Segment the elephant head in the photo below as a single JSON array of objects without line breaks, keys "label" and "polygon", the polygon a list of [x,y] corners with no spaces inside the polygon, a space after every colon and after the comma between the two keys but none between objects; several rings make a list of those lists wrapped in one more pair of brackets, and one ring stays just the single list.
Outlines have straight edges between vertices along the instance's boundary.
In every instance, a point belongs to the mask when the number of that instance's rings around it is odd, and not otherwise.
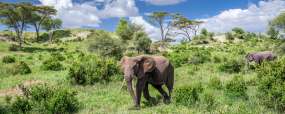
[{"label": "elephant head", "polygon": [[126,80],[128,88],[128,90],[133,98],[133,99],[135,103],[135,95],[132,86],[132,80],[135,76],[136,77],[139,79],[145,77],[147,72],[152,72],[156,65],[154,59],[148,56],[145,56],[129,57],[126,56],[122,58],[120,62],[121,70],[123,71],[124,75],[124,79]]},{"label": "elephant head", "polygon": [[246,60],[249,62],[254,61],[254,54],[248,53],[246,56]]}]

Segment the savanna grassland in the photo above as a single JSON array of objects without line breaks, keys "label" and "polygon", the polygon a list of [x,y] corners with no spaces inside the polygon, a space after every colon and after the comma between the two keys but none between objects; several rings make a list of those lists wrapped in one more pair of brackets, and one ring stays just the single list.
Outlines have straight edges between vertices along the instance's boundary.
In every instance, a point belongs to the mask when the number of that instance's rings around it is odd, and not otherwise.
[{"label": "savanna grassland", "polygon": [[[123,77],[117,68],[117,64],[118,59],[111,57],[102,57],[96,52],[89,51],[87,44],[95,41],[98,35],[94,36],[94,34],[106,34],[95,30],[81,30],[89,34],[85,39],[65,41],[51,44],[47,43],[36,43],[28,42],[22,49],[15,51],[11,51],[14,42],[7,42],[3,41],[0,43],[1,57],[1,63],[0,98],[1,105],[0,109],[1,113],[10,113],[18,109],[27,113],[39,113],[44,110],[49,110],[49,108],[33,105],[32,98],[18,97],[25,99],[30,103],[31,109],[26,107],[27,104],[21,106],[21,101],[17,100],[16,95],[23,93],[19,86],[21,84],[28,88],[38,85],[47,86],[53,89],[60,89],[64,88],[75,93],[75,98],[71,97],[70,99],[76,99],[75,106],[79,109],[74,112],[83,114],[90,113],[237,113],[235,114],[246,113],[256,114],[265,113],[279,113],[276,109],[266,107],[261,100],[258,88],[259,84],[258,72],[259,66],[252,64],[245,66],[245,55],[250,52],[270,50],[280,53],[283,52],[279,48],[283,41],[271,39],[263,36],[254,35],[248,33],[244,39],[237,39],[230,42],[220,42],[213,39],[206,44],[185,43],[169,46],[169,51],[161,53],[157,52],[156,55],[163,55],[170,59],[175,67],[175,81],[173,97],[171,104],[164,104],[159,93],[151,87],[150,92],[157,100],[153,103],[146,102],[143,98],[142,110],[128,110],[133,104],[125,85],[121,88]],[[113,71],[108,71],[111,75],[98,74],[98,81],[83,82],[72,77],[72,72],[81,72],[76,70],[77,62],[87,66],[89,62],[98,66],[89,66],[91,68],[100,67],[97,62],[101,62],[105,60],[110,61],[103,64],[109,64],[113,65]],[[23,70],[17,71],[17,69],[26,69],[18,64],[22,61],[29,67],[30,72]],[[66,30],[74,34],[78,34],[77,30]],[[79,58],[85,58],[90,59],[94,58],[95,62]],[[283,57],[280,54],[277,61],[281,61]],[[7,58],[13,58],[13,60],[4,60],[5,56]],[[74,102],[67,99],[62,102]],[[133,52],[134,56],[137,53]],[[107,33],[112,35],[114,33]],[[47,91],[49,89],[42,89]],[[33,95],[28,97],[34,97]]]},{"label": "savanna grassland", "polygon": [[[285,22],[285,16],[284,12],[268,23],[268,33],[252,33],[237,27],[225,33],[216,33],[210,32],[206,29],[198,29],[204,21],[191,20],[180,14],[164,12],[151,12],[148,18],[154,26],[160,28],[161,38],[157,41],[153,41],[145,31],[144,26],[134,24],[123,18],[119,22],[115,32],[93,29],[62,29],[62,20],[55,18],[57,10],[49,6],[35,5],[31,3],[0,3],[0,23],[6,26],[5,30],[0,31],[0,114],[70,114],[74,113],[83,114],[188,114],[275,114],[285,113],[285,60],[284,56],[285,50],[284,36]],[[166,57],[175,68],[174,89],[170,104],[163,103],[163,99],[159,92],[150,86],[150,95],[156,98],[147,102],[143,97],[140,110],[131,110],[134,105],[131,97],[124,82],[124,77],[120,67],[120,59],[125,56],[136,56],[138,55],[158,55]],[[261,52],[263,51],[271,51],[278,57],[269,61],[264,61],[260,64],[248,61],[246,57],[250,53]],[[179,34],[184,36],[175,36],[174,32]],[[32,27],[34,31],[28,32]],[[176,40],[180,37],[184,40]]]}]

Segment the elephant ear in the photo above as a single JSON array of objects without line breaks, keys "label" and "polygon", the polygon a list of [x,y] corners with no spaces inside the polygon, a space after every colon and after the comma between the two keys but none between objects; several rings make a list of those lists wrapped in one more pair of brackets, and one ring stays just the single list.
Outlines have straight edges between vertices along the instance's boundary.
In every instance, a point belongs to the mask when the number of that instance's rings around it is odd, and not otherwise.
[{"label": "elephant ear", "polygon": [[119,63],[120,65],[121,70],[123,71],[123,65],[125,61],[126,57],[127,58],[129,57],[125,56],[123,57],[122,57]]},{"label": "elephant ear", "polygon": [[143,73],[145,73],[150,72],[154,70],[156,64],[155,63],[154,59],[150,57],[142,57],[141,62]]}]

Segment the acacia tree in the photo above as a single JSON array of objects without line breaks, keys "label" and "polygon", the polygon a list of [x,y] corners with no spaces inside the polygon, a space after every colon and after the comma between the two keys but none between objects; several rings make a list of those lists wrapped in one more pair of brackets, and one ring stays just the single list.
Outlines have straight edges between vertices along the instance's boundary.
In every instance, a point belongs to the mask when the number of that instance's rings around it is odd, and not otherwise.
[{"label": "acacia tree", "polygon": [[19,43],[20,48],[21,48],[24,41],[24,40],[22,35],[25,28],[27,27],[28,21],[32,14],[33,9],[34,11],[34,7],[32,4],[28,3],[18,3],[12,4],[4,3],[0,2],[0,22],[5,25],[9,27],[9,28],[13,28],[16,33],[16,37]]},{"label": "acacia tree", "polygon": [[150,22],[155,25],[159,27],[160,28],[161,36],[161,41],[165,41],[167,38],[169,34],[170,36],[169,32],[171,28],[172,23],[171,19],[169,20],[171,21],[168,20],[169,18],[172,18],[172,14],[171,14],[167,12],[154,12],[150,14],[149,17]]},{"label": "acacia tree", "polygon": [[59,29],[62,27],[62,21],[59,19],[55,19],[49,18],[47,19],[43,22],[43,24],[42,29],[46,30],[49,34],[49,40],[51,44],[53,39],[53,34],[54,30]]},{"label": "acacia tree", "polygon": [[272,22],[270,22],[270,26],[275,27],[280,30],[283,30],[285,33],[285,12],[282,12],[281,14],[272,20]]},{"label": "acacia tree", "polygon": [[180,31],[176,32],[178,35],[182,35],[187,38],[188,41],[191,41],[192,39],[192,35],[196,36],[197,34],[198,28],[199,30],[199,25],[203,23],[202,21],[198,21],[187,19],[187,18],[182,16],[178,14],[179,15],[174,16],[174,20],[173,25],[175,27]]},{"label": "acacia tree", "polygon": [[38,42],[39,38],[39,31],[41,27],[41,26],[46,19],[51,18],[52,15],[56,15],[56,11],[57,12],[53,7],[47,6],[37,6],[36,8],[35,6],[35,10],[32,14],[30,18],[30,19],[29,23],[35,28],[36,34],[36,39]]}]

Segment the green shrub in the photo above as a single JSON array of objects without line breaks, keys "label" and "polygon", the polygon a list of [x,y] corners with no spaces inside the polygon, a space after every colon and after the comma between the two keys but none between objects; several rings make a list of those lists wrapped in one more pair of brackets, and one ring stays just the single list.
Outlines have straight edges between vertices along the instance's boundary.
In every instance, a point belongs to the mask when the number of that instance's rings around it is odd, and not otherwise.
[{"label": "green shrub", "polygon": [[258,96],[261,100],[262,103],[266,106],[270,108],[272,108],[281,112],[282,114],[285,110],[285,93],[284,95],[285,87],[285,60],[284,58],[280,59],[280,60],[272,62],[264,62],[257,70],[257,82],[258,92]]},{"label": "green shrub", "polygon": [[65,59],[65,58],[62,54],[58,52],[53,52],[55,53],[51,53],[51,57],[54,59],[61,61],[64,61]]},{"label": "green shrub", "polygon": [[20,47],[19,46],[15,44],[11,44],[9,47],[9,51],[19,51],[20,49]]},{"label": "green shrub", "polygon": [[227,32],[225,35],[226,39],[230,41],[234,40],[235,39],[234,35],[230,32]]},{"label": "green shrub", "polygon": [[202,64],[206,62],[211,60],[210,57],[211,57],[211,53],[207,50],[198,50],[200,51],[196,51],[191,58],[190,57],[189,63],[194,64]]},{"label": "green shrub", "polygon": [[219,66],[219,70],[224,72],[233,73],[237,73],[241,71],[244,65],[244,63],[240,60],[236,60],[233,59],[229,60]]},{"label": "green shrub", "polygon": [[247,89],[246,82],[244,80],[242,76],[234,76],[233,79],[226,83],[225,88],[225,92],[228,96],[237,97],[245,97],[246,99],[247,95],[246,93]]},{"label": "green shrub", "polygon": [[213,56],[212,60],[214,63],[218,63],[222,62],[222,58],[218,56]]},{"label": "green shrub", "polygon": [[[25,101],[25,103],[30,103],[28,104],[29,108],[27,108],[33,112],[54,114],[58,114],[73,113],[77,112],[79,108],[79,102],[75,95],[76,95],[76,92],[67,88],[59,86],[58,87],[54,86],[47,86],[47,84],[42,84],[34,86],[33,86],[26,91],[25,96],[20,98],[19,97],[19,101]],[[22,105],[20,103],[20,105],[18,107]]]},{"label": "green shrub", "polygon": [[4,56],[2,60],[3,63],[8,63],[6,64],[10,63],[14,63],[16,61],[15,57],[11,56]]},{"label": "green shrub", "polygon": [[13,68],[13,73],[14,75],[18,74],[22,74],[22,75],[26,74],[30,74],[32,72],[30,68],[27,63],[26,63],[22,61],[21,61],[17,63],[16,63]]},{"label": "green shrub", "polygon": [[204,89],[200,86],[202,85],[195,85],[191,86],[185,86],[175,89],[174,92],[175,93],[174,96],[175,103],[179,105],[190,106],[196,104],[197,101],[199,101],[199,92],[200,94],[203,90]]},{"label": "green shrub", "polygon": [[108,33],[106,32],[95,32],[89,37],[91,37],[95,40],[91,41],[90,42],[90,46],[89,44],[88,50],[92,52],[96,52],[102,55],[103,56],[115,57],[116,59],[120,59],[123,55],[124,49],[123,45],[124,45],[120,39],[114,38]]},{"label": "green shrub", "polygon": [[170,60],[172,64],[176,67],[180,67],[181,66],[184,64],[188,63],[189,57],[189,55],[185,53],[183,54],[179,52],[175,52],[167,54],[167,56]]},{"label": "green shrub", "polygon": [[119,73],[119,69],[116,60],[109,58],[104,58],[96,56],[92,56],[90,55],[85,57],[84,57],[78,62],[73,63],[72,67],[69,70],[69,78],[70,78],[72,83],[74,83],[84,85],[89,84],[93,84],[97,82],[103,82],[103,81],[107,82],[111,79],[109,78],[114,75]]},{"label": "green shrub", "polygon": [[26,113],[32,110],[32,107],[30,102],[27,98],[23,97],[17,97],[15,101],[13,102],[11,108],[12,106],[12,111],[15,113]]},{"label": "green shrub", "polygon": [[209,85],[208,86],[213,88],[220,89],[222,88],[222,83],[218,77],[212,77],[209,82]]},{"label": "green shrub", "polygon": [[65,68],[63,66],[59,61],[60,60],[52,59],[53,58],[49,59],[43,62],[42,67],[44,70],[59,71]]}]

